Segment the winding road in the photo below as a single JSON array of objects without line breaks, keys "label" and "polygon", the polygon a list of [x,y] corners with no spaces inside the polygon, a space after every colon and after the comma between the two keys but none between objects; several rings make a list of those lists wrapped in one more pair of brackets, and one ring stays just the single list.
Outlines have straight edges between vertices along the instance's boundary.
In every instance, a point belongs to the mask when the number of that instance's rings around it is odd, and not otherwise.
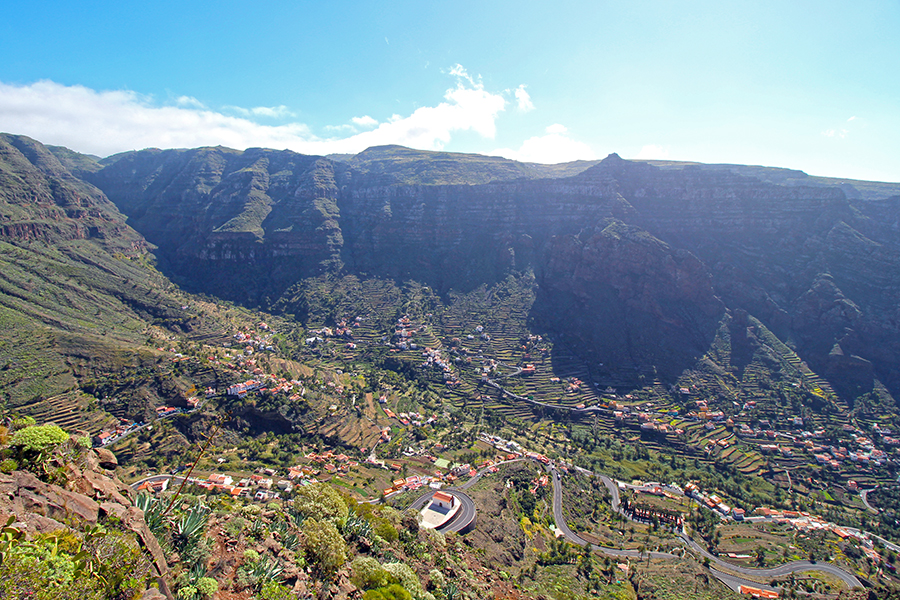
[{"label": "winding road", "polygon": [[863,503],[868,510],[875,514],[879,514],[879,509],[871,505],[868,501],[868,493],[875,491],[877,487],[873,488],[860,490],[860,497]]},{"label": "winding road", "polygon": [[[770,579],[796,572],[813,571],[825,572],[840,579],[850,588],[863,587],[858,578],[850,572],[827,562],[794,561],[770,568],[752,568],[733,565],[711,554],[682,531],[678,536],[687,548],[708,559],[717,568],[710,568],[712,574],[734,590],[741,585],[745,585],[765,589],[775,589],[751,580],[746,580],[734,574]],[[562,514],[562,489],[559,471],[551,465],[544,466],[550,474],[553,482],[553,512],[556,525],[567,540],[580,546],[589,545],[587,542],[569,529]],[[634,550],[623,550],[591,544],[592,548],[610,556],[627,557],[675,558],[674,554],[658,552],[641,553]],[[620,500],[618,487],[614,481],[605,475],[598,475],[611,494],[613,510],[627,517],[619,508]],[[731,572],[723,572],[720,568]]]},{"label": "winding road", "polygon": [[[450,532],[455,532],[460,533],[466,531],[474,524],[476,517],[476,510],[474,502],[468,495],[461,491],[456,489],[444,488],[443,491],[452,495],[460,501],[460,508],[448,521],[435,529],[443,533]],[[408,508],[418,511],[421,510],[434,494],[434,489],[417,498]]]},{"label": "winding road", "polygon": [[[710,553],[682,530],[678,536],[687,549],[709,560],[711,574],[731,588],[737,590],[741,585],[771,590],[775,589],[750,579],[744,579],[741,575],[763,579],[770,579],[798,572],[820,571],[838,578],[850,588],[863,588],[862,583],[855,575],[841,568],[826,562],[794,561],[770,568],[751,568],[731,564]],[[647,558],[671,559],[680,557],[674,554],[663,552],[644,552],[607,547],[589,543],[569,528],[563,515],[561,473],[552,463],[543,466],[550,476],[553,488],[552,509],[556,527],[568,541],[579,546],[587,546],[611,557],[640,559]],[[463,533],[474,525],[477,515],[474,501],[464,491],[475,485],[488,470],[487,468],[479,471],[464,484],[456,488],[443,488],[445,492],[452,494],[461,502],[460,509],[448,522],[437,528],[437,531]],[[609,476],[596,474],[609,491],[613,510],[630,519],[620,508],[619,486]],[[431,490],[418,498],[409,506],[418,512],[430,499],[435,491]],[[165,479],[184,479],[174,475],[156,475],[132,483],[133,488],[146,481],[157,481]],[[498,463],[494,466],[527,460],[520,458]]]}]

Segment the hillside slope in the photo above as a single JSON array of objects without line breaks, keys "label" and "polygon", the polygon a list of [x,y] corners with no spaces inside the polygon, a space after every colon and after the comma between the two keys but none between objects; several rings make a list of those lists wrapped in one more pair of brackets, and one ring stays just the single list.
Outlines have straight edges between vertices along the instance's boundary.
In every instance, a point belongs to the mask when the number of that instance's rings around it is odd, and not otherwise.
[{"label": "hillside slope", "polygon": [[[206,327],[201,317],[186,308],[183,295],[153,266],[146,239],[125,223],[125,218],[100,190],[74,176],[44,145],[23,136],[0,135],[0,336],[0,399],[11,409],[58,396],[61,404],[81,411],[85,402],[77,392],[85,380],[106,373],[156,364],[160,357],[146,343],[160,332],[186,333]],[[80,423],[90,429],[99,428],[99,420]]]},{"label": "hillside slope", "polygon": [[[668,353],[621,352],[621,346],[599,340],[650,340],[627,330],[633,323],[673,340],[695,340],[694,357],[711,338],[711,320],[671,316],[672,286],[683,290],[685,302],[722,303],[725,309],[741,309],[757,317],[830,381],[849,403],[884,384],[894,395],[900,391],[897,296],[900,285],[900,247],[896,233],[900,216],[900,199],[847,196],[845,185],[794,174],[786,180],[765,170],[688,165],[652,165],[610,157],[592,166],[582,163],[557,172],[572,176],[544,179],[548,171],[502,159],[384,147],[339,161],[260,149],[241,152],[218,148],[177,151],[144,151],[106,159],[104,169],[84,175],[106,192],[140,232],[157,245],[165,272],[190,288],[261,306],[273,306],[290,285],[321,272],[420,281],[443,295],[501,281],[508,273],[534,271],[540,286],[549,286],[533,313],[540,322],[553,323],[554,304],[590,312],[588,280],[613,277],[631,284],[610,287],[610,301],[625,308],[609,318],[557,321],[553,326],[584,341],[585,356],[628,369],[656,367],[674,376],[684,364]],[[637,256],[591,257],[578,274],[561,275],[570,257],[559,254],[587,229],[603,230],[613,218],[666,244],[665,268],[650,268]],[[677,264],[688,260],[692,276],[681,282]],[[606,272],[613,259],[617,275]],[[890,192],[889,183],[872,188]]]}]

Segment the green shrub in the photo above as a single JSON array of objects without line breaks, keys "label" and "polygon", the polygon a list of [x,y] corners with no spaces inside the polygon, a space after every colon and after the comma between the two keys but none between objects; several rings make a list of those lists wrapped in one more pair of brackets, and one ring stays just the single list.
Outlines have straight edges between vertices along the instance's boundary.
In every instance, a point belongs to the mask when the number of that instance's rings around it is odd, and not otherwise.
[{"label": "green shrub", "polygon": [[302,525],[302,532],[304,536],[303,548],[310,563],[323,578],[330,578],[346,561],[347,548],[344,541],[333,522],[329,521],[318,521],[309,517]]},{"label": "green shrub", "polygon": [[15,431],[36,425],[36,421],[33,417],[29,416],[22,416],[12,420],[11,425],[11,429]]},{"label": "green shrub", "polygon": [[307,486],[301,486],[295,491],[294,505],[295,509],[307,517],[319,521],[328,520],[342,523],[348,517],[348,506],[339,493],[330,486],[325,484],[315,484]]},{"label": "green shrub", "polygon": [[258,562],[260,557],[258,553],[255,550],[247,548],[243,553],[243,557],[245,561],[249,563],[253,563]]},{"label": "green shrub", "polygon": [[0,461],[0,471],[6,473],[10,473],[18,469],[19,465],[17,461],[8,457],[7,459]]},{"label": "green shrub", "polygon": [[19,448],[23,451],[41,453],[61,444],[68,440],[69,436],[60,427],[52,425],[47,425],[27,427],[16,432],[10,442],[10,446]]},{"label": "green shrub", "polygon": [[219,588],[218,583],[215,579],[208,577],[200,577],[195,584],[198,594],[205,600],[212,598]]},{"label": "green shrub", "polygon": [[396,562],[390,563],[384,565],[385,570],[389,573],[393,581],[397,582],[417,600],[423,600],[428,596],[414,571],[405,563]]},{"label": "green shrub", "polygon": [[273,581],[269,581],[264,584],[256,596],[256,600],[292,600],[296,597],[292,593],[290,588]]},{"label": "green shrub", "polygon": [[376,518],[374,521],[373,532],[390,544],[397,541],[399,537],[396,527],[393,526],[389,520],[382,518]]},{"label": "green shrub", "polygon": [[440,570],[436,569],[432,569],[429,573],[429,588],[433,590],[438,590],[443,588],[446,584],[446,580],[443,574]]},{"label": "green shrub", "polygon": [[391,583],[391,579],[389,574],[377,560],[371,557],[357,556],[351,564],[352,574],[351,581],[356,587],[365,590],[384,587]]},{"label": "green shrub", "polygon": [[363,596],[363,600],[412,600],[412,597],[408,591],[399,585],[395,584],[391,584],[391,585],[384,587],[367,591]]},{"label": "green shrub", "polygon": [[240,538],[240,536],[246,525],[246,520],[239,516],[230,520],[224,527],[225,533],[231,538],[236,540]]}]

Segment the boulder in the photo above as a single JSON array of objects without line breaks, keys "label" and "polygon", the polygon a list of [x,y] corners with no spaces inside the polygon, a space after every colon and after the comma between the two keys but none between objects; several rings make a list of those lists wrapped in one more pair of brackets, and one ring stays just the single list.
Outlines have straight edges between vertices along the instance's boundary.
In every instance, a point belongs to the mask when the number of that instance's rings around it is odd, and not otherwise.
[{"label": "boulder", "polygon": [[131,505],[130,497],[132,492],[129,487],[99,472],[86,469],[82,471],[70,463],[66,468],[67,487],[71,490],[90,497],[100,501],[111,500],[127,506]]},{"label": "boulder", "polygon": [[94,450],[96,454],[101,468],[109,470],[113,470],[118,467],[118,463],[114,454],[109,450],[105,448],[98,448]]},{"label": "boulder", "polygon": [[13,474],[15,479],[16,496],[12,503],[17,515],[29,512],[64,521],[69,518],[76,517],[92,525],[97,523],[99,515],[99,504],[88,496],[42,482],[31,473],[18,471]]},{"label": "boulder", "polygon": [[153,587],[149,588],[142,593],[140,600],[166,600],[166,596],[160,592],[158,588]]}]

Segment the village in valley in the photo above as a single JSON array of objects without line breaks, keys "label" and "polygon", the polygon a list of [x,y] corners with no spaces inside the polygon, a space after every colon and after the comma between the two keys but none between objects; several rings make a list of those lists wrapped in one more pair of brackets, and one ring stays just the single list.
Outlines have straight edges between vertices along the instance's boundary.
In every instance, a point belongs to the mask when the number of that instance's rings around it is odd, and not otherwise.
[{"label": "village in valley", "polygon": [[[643,542],[608,515],[591,524],[580,521],[581,537],[603,546],[637,549],[650,541],[666,549],[677,532],[693,528],[703,509],[722,532],[738,527],[761,528],[788,545],[799,536],[829,536],[836,549],[850,543],[880,569],[891,570],[898,547],[847,516],[869,512],[865,493],[894,482],[898,443],[890,423],[831,418],[807,409],[793,414],[778,410],[778,403],[809,397],[841,411],[834,395],[802,365],[785,373],[774,389],[752,388],[739,400],[707,385],[703,371],[690,373],[668,386],[637,373],[645,384],[637,388],[599,368],[591,368],[566,350],[564,343],[508,325],[492,326],[448,312],[397,315],[387,331],[376,314],[355,315],[308,328],[298,344],[289,345],[275,327],[262,320],[192,349],[161,345],[157,348],[189,383],[180,405],[158,406],[148,420],[123,420],[94,434],[94,445],[116,448],[151,439],[153,428],[202,415],[206,409],[269,411],[298,415],[291,427],[304,441],[289,446],[268,434],[265,445],[282,458],[276,466],[254,457],[247,447],[215,444],[208,454],[169,465],[174,477],[186,477],[194,490],[258,502],[290,501],[294,488],[326,481],[360,501],[407,505],[427,492],[432,500],[422,508],[422,520],[441,524],[459,509],[452,498],[433,494],[492,476],[504,481],[511,464],[534,465],[525,489],[538,503],[550,496],[554,469],[565,486],[609,476],[622,496],[621,514],[648,531]],[[710,484],[712,478],[656,479],[670,483],[644,483],[664,474],[656,465],[692,466],[765,482],[767,497],[779,500],[773,505],[740,488]],[[709,548],[736,565],[760,564],[756,553],[709,534]],[[158,494],[181,480],[149,471],[133,471],[140,490]]]}]

